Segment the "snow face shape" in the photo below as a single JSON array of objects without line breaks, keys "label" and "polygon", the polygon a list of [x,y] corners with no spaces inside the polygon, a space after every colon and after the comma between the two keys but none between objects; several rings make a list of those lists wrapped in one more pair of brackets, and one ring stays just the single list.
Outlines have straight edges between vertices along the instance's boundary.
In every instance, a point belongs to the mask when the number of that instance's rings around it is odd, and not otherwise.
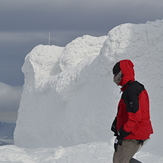
[{"label": "snow face shape", "polygon": [[163,113],[161,109],[163,102],[161,99],[161,91],[157,91],[157,94],[152,92],[163,89],[162,81],[162,69],[163,59],[162,55],[163,51],[163,21],[157,21],[144,24],[124,24],[116,27],[108,33],[108,36],[97,37],[85,36],[75,39],[65,47],[38,45],[26,56],[24,64],[22,68],[25,77],[25,81],[19,109],[18,119],[14,135],[15,145],[26,147],[46,147],[69,146],[96,141],[102,141],[107,142],[111,139],[113,135],[110,130],[111,124],[115,116],[117,107],[117,103],[120,97],[119,88],[113,82],[112,68],[115,63],[122,59],[131,59],[135,66],[136,79],[140,82],[143,83],[148,91],[151,101],[151,112],[154,129],[158,133],[153,136],[157,145],[156,140],[159,140],[159,127],[157,127],[162,121],[157,118],[159,114]]}]

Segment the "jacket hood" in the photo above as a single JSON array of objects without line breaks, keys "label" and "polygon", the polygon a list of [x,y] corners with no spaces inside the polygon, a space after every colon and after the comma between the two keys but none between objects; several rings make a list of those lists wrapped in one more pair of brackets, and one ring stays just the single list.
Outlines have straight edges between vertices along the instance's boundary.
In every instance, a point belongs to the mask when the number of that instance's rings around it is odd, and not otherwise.
[{"label": "jacket hood", "polygon": [[122,60],[118,62],[120,63],[120,69],[122,73],[122,78],[119,84],[119,85],[123,86],[130,81],[134,81],[135,80],[135,76],[134,69],[133,70],[134,64],[133,65],[132,61],[128,60]]}]

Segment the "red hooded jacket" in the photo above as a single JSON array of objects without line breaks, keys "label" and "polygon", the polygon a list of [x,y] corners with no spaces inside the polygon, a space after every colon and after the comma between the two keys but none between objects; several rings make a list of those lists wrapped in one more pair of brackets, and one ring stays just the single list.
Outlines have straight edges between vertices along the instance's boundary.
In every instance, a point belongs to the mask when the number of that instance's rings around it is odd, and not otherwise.
[{"label": "red hooded jacket", "polygon": [[150,134],[154,133],[153,132],[153,131],[150,119],[149,103],[149,99],[148,94],[146,90],[143,85],[136,81],[135,80],[134,76],[134,71],[133,67],[134,67],[133,63],[129,60],[124,60],[120,61],[120,69],[122,73],[122,78],[119,84],[123,87],[121,89],[123,93],[120,100],[118,105],[118,109],[116,119],[116,130],[119,131],[121,127],[122,129],[130,134],[123,139],[130,139],[145,140],[149,138]]}]

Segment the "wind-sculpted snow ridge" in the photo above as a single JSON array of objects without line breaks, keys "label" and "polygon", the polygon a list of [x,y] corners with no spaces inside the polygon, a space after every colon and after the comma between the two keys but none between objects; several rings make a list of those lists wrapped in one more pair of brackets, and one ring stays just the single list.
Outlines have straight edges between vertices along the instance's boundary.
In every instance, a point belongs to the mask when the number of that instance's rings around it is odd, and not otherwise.
[{"label": "wind-sculpted snow ridge", "polygon": [[25,81],[19,111],[14,140],[16,145],[26,147],[47,147],[70,146],[86,143],[99,141],[106,142],[113,138],[110,129],[110,125],[114,118],[116,111],[117,103],[120,97],[119,89],[112,81],[112,66],[118,61],[122,59],[131,59],[135,65],[136,79],[145,85],[149,93],[151,101],[151,117],[155,133],[149,143],[145,146],[144,150],[149,148],[154,149],[153,152],[159,153],[162,148],[159,144],[162,133],[159,127],[163,120],[159,117],[163,114],[162,105],[163,107],[162,94],[162,69],[163,59],[162,55],[163,51],[163,20],[159,20],[143,24],[124,24],[116,27],[109,32],[107,36],[98,37],[86,36],[81,37],[74,40],[65,47],[49,46],[40,45],[34,48],[27,56],[22,69],[25,76]]}]

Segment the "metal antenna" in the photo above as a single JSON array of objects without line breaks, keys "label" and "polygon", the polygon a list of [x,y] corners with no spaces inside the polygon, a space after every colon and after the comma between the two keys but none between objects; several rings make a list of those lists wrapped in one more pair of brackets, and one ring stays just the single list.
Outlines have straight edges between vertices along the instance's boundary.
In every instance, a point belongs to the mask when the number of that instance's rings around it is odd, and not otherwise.
[{"label": "metal antenna", "polygon": [[50,46],[50,41],[51,41],[50,38],[50,31],[49,34],[49,41],[48,39],[49,42],[48,42]]}]

